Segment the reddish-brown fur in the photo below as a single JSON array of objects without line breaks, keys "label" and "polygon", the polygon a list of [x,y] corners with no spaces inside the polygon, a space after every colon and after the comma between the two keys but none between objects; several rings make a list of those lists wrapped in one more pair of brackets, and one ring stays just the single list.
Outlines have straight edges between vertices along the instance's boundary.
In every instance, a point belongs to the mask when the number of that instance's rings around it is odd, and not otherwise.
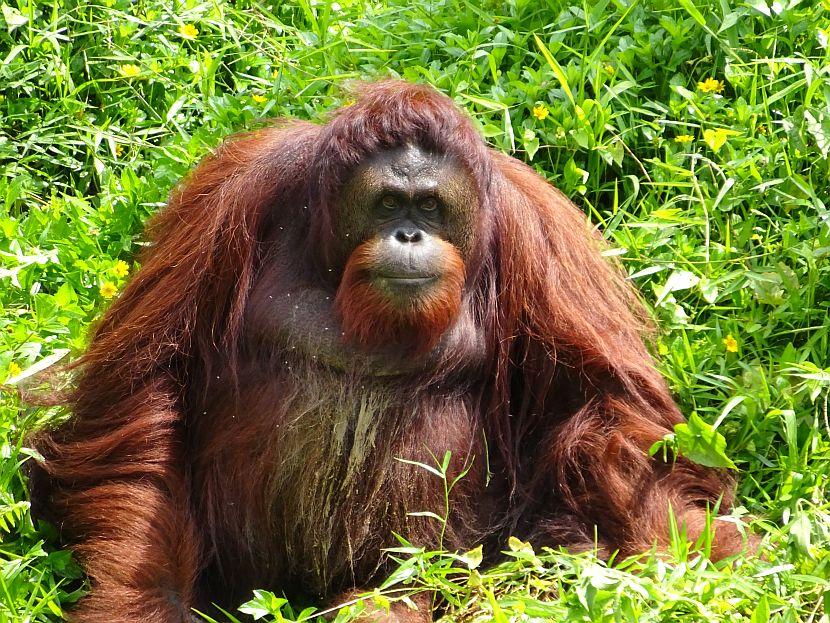
[{"label": "reddish-brown fur", "polygon": [[[81,361],[70,421],[32,440],[46,460],[32,474],[36,501],[77,554],[91,578],[92,591],[70,615],[78,623],[184,621],[190,608],[215,600],[231,608],[256,586],[326,598],[376,581],[384,571],[381,548],[394,544],[393,530],[427,546],[437,546],[442,532],[433,520],[408,514],[413,511],[443,512],[443,486],[430,474],[394,458],[427,461],[452,451],[451,475],[472,466],[455,491],[443,546],[466,549],[484,541],[492,557],[510,533],[540,544],[633,554],[668,541],[669,507],[693,538],[702,530],[706,505],[732,505],[730,481],[723,473],[683,460],[666,463],[646,451],[683,419],[644,345],[647,318],[621,271],[600,257],[602,243],[576,207],[527,166],[489,149],[449,99],[426,87],[391,81],[367,86],[358,101],[322,125],[293,122],[235,137],[206,159],[183,183],[147,230],[152,241],[139,272],[105,315]],[[349,172],[378,150],[407,142],[453,155],[474,179],[480,212],[466,264],[450,271],[464,287],[447,286],[442,302],[400,323],[369,297],[358,299],[360,255],[342,275],[333,268],[332,211]],[[332,298],[339,282],[344,332],[370,348],[370,331],[395,341],[409,325],[445,346],[385,369],[368,355],[327,339],[338,317]],[[717,531],[711,556],[718,558],[740,551],[742,537],[726,522]]]},{"label": "reddish-brown fur", "polygon": [[443,241],[437,242],[444,248],[444,262],[443,275],[439,282],[428,291],[405,307],[391,304],[369,280],[369,270],[376,265],[375,255],[376,239],[362,244],[350,255],[337,291],[337,305],[342,317],[343,329],[346,338],[364,347],[381,346],[385,344],[413,345],[415,351],[428,351],[432,349],[457,315],[460,305],[465,276],[463,260],[455,247]]}]

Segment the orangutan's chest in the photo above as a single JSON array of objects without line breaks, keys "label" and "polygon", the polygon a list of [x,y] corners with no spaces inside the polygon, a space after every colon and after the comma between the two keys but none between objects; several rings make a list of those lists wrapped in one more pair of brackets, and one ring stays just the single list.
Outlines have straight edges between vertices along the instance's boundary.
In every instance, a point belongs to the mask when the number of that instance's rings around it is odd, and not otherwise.
[{"label": "orangutan's chest", "polygon": [[[484,470],[483,445],[465,399],[457,396],[452,400],[427,396],[414,397],[376,389],[334,396],[315,395],[298,388],[295,399],[287,406],[276,447],[283,449],[273,462],[274,470],[266,488],[277,545],[289,559],[309,560],[307,577],[300,578],[301,582],[323,588],[343,580],[346,584],[372,575],[383,561],[382,549],[396,545],[395,534],[404,535],[414,543],[430,547],[441,546],[442,523],[435,518],[447,514],[445,479],[450,482],[466,468],[471,468],[466,478],[478,485]],[[466,495],[450,502],[462,519],[445,531],[448,547],[462,547],[473,541],[464,537],[477,531],[472,524],[479,524],[464,507]],[[452,496],[468,489],[467,482],[460,483]]]}]

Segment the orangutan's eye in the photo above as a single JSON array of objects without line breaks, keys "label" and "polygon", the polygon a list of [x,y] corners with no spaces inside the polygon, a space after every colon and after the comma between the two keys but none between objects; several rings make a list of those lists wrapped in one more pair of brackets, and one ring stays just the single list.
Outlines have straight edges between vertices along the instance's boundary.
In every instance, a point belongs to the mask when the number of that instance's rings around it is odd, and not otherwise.
[{"label": "orangutan's eye", "polygon": [[421,202],[420,206],[422,210],[430,212],[436,210],[438,207],[438,203],[436,199],[430,197]]}]

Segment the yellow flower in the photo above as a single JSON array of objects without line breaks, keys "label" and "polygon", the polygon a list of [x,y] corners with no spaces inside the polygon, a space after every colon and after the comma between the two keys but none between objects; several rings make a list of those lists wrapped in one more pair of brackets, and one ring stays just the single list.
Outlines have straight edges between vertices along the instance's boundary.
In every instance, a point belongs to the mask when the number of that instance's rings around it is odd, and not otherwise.
[{"label": "yellow flower", "polygon": [[117,144],[115,147],[115,153],[117,157],[118,157],[122,156],[124,152],[124,148],[122,144]]},{"label": "yellow flower", "polygon": [[738,343],[736,339],[729,333],[722,341],[727,351],[729,352],[738,353]]},{"label": "yellow flower", "polygon": [[100,293],[103,298],[108,299],[112,298],[116,295],[117,291],[117,287],[113,283],[109,282],[105,282],[100,288]]},{"label": "yellow flower", "polygon": [[702,82],[698,82],[698,89],[705,93],[721,93],[724,89],[724,82],[711,77]]},{"label": "yellow flower", "polygon": [[692,142],[696,138],[692,135],[685,134],[681,134],[674,137],[674,142],[683,144]]},{"label": "yellow flower", "polygon": [[183,38],[188,39],[195,39],[198,34],[199,34],[199,30],[192,24],[184,24],[179,27],[178,32]]},{"label": "yellow flower", "polygon": [[129,272],[129,265],[122,260],[118,260],[113,268],[113,273],[118,277],[125,277]]},{"label": "yellow flower", "polygon": [[608,63],[604,65],[604,71],[609,75],[613,75],[615,72],[615,68],[609,63]]},{"label": "yellow flower", "polygon": [[766,135],[768,132],[766,125],[762,124],[757,127],[757,129],[758,133],[762,135]]},{"label": "yellow flower", "polygon": [[133,64],[123,64],[118,67],[119,73],[123,76],[129,78],[133,78],[139,76],[141,72],[140,66]]},{"label": "yellow flower", "polygon": [[13,361],[9,363],[7,370],[8,370],[7,379],[14,377],[20,374],[22,370],[21,366]]},{"label": "yellow flower", "polygon": [[761,243],[763,242],[763,238],[760,234],[756,233],[754,233],[753,235],[752,233],[751,239]]},{"label": "yellow flower", "polygon": [[729,130],[721,128],[709,129],[704,130],[703,135],[704,140],[706,143],[712,150],[717,152],[727,141],[728,137],[739,134],[739,132],[733,130]]},{"label": "yellow flower", "polygon": [[265,96],[258,94],[253,94],[252,97],[253,100],[258,103],[263,103],[268,100]]},{"label": "yellow flower", "polygon": [[533,108],[532,113],[534,117],[541,121],[547,118],[550,112],[547,106],[543,104],[539,104]]}]

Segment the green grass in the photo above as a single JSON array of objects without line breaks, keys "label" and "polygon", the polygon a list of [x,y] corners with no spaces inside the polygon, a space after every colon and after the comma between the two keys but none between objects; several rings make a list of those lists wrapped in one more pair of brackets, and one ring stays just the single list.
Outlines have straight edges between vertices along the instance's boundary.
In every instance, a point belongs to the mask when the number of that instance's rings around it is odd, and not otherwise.
[{"label": "green grass", "polygon": [[[492,145],[530,163],[579,203],[610,240],[659,321],[661,365],[685,414],[695,413],[723,436],[740,476],[738,513],[764,538],[764,557],[712,565],[677,533],[670,556],[651,556],[610,568],[588,555],[533,551],[512,541],[508,561],[495,569],[479,569],[477,552],[451,557],[405,545],[395,555],[403,562],[380,599],[397,598],[415,586],[440,589],[455,620],[708,621],[828,621],[830,609],[830,420],[830,262],[830,3],[805,0],[716,0],[547,0],[468,3],[460,0],[366,3],[183,2],[140,1],[0,0],[0,381],[68,349],[76,354],[84,348],[90,325],[123,282],[140,244],[141,223],[162,206],[172,185],[222,137],[268,116],[318,118],[344,101],[344,81],[392,75],[434,84],[468,110]],[[21,466],[30,456],[21,439],[26,430],[57,412],[25,406],[7,392],[0,405],[0,621],[52,621],[85,590],[79,570],[66,552],[56,549],[53,529],[31,523]],[[264,616],[305,617],[271,594],[261,592],[245,610]],[[682,430],[671,443],[684,449]]]}]

